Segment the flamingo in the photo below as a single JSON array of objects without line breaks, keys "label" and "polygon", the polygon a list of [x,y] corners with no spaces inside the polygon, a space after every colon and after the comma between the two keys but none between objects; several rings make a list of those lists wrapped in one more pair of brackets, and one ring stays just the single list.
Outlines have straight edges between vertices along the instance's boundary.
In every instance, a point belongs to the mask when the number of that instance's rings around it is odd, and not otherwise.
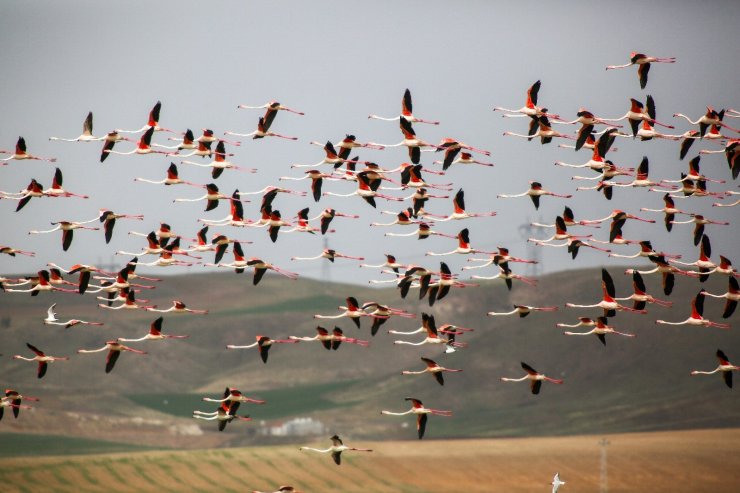
[{"label": "flamingo", "polygon": [[548,116],[558,119],[557,115],[548,114],[546,109],[537,106],[538,98],[538,93],[541,86],[541,81],[537,80],[527,91],[527,97],[525,105],[521,108],[516,110],[499,107],[494,107],[492,111],[499,111],[504,112],[503,117],[522,117],[527,116],[531,117]]},{"label": "flamingo", "polygon": [[507,312],[488,312],[487,315],[490,316],[507,316],[517,314],[520,318],[524,318],[532,312],[537,311],[550,312],[557,311],[558,307],[554,306],[542,307],[536,307],[524,305],[514,305],[514,310]]},{"label": "flamingo", "polygon": [[740,286],[738,285],[738,281],[736,277],[730,277],[728,290],[725,294],[717,295],[703,291],[703,296],[708,296],[716,298],[724,298],[728,301],[726,301],[722,317],[725,319],[729,318],[734,312],[740,299]]},{"label": "flamingo", "polygon": [[471,276],[472,279],[489,280],[500,279],[504,280],[508,290],[511,291],[513,283],[512,280],[518,280],[532,286],[537,286],[537,280],[516,274],[513,274],[508,265],[499,265],[499,272],[493,276],[476,276],[478,275]]},{"label": "flamingo", "polygon": [[210,144],[200,141],[196,142],[192,130],[188,128],[186,132],[182,133],[183,137],[179,138],[168,137],[168,140],[176,141],[180,144],[173,146],[166,146],[158,144],[152,144],[156,147],[168,149],[186,150],[190,150],[194,151],[187,156],[198,155],[203,157],[211,155]]},{"label": "flamingo", "polygon": [[693,266],[698,268],[700,273],[699,278],[701,282],[705,282],[710,274],[714,272],[717,266],[715,263],[710,260],[711,254],[711,243],[709,237],[706,235],[702,235],[701,240],[701,244],[699,250],[699,259],[694,262],[688,263],[677,260],[673,260],[674,263],[686,266]]},{"label": "flamingo", "polygon": [[563,328],[591,327],[595,327],[596,321],[588,317],[578,317],[579,323],[575,324],[556,323],[556,327]]},{"label": "flamingo", "polygon": [[725,221],[717,221],[706,219],[703,215],[699,214],[693,214],[692,218],[688,220],[684,221],[672,221],[672,224],[687,224],[694,223],[695,227],[693,233],[694,245],[698,245],[704,235],[705,225],[711,224],[712,225],[722,225],[726,226],[731,224]]},{"label": "flamingo", "polygon": [[[444,329],[437,329],[434,317],[426,314],[422,312],[422,327],[413,332],[404,332],[392,330],[387,331],[391,334],[401,335],[414,334],[421,331],[426,331],[426,337],[419,342],[412,342],[399,340],[393,341],[396,345],[400,344],[418,346],[427,344],[438,345],[444,345],[446,353],[454,352],[457,348],[467,347],[467,343],[460,343],[455,340],[456,336],[460,333],[456,330],[450,330],[451,326]],[[441,332],[449,336],[447,337],[440,337],[439,334]]]},{"label": "flamingo", "polygon": [[153,107],[149,114],[147,124],[140,128],[135,130],[126,130],[116,129],[116,132],[125,133],[153,132],[156,131],[173,132],[172,130],[165,128],[159,126],[159,122],[161,109],[161,101],[157,101],[157,103]]},{"label": "flamingo", "polygon": [[160,316],[150,324],[150,328],[148,333],[142,337],[136,339],[120,338],[116,339],[120,342],[138,342],[146,340],[182,339],[190,337],[187,335],[175,335],[163,334],[161,331],[163,321],[163,317]]},{"label": "flamingo", "polygon": [[636,176],[631,182],[625,183],[620,183],[616,182],[612,184],[612,186],[623,187],[634,187],[632,188],[659,186],[666,180],[662,180],[658,182],[651,181],[648,177],[649,169],[649,160],[645,155],[637,169]]},{"label": "flamingo", "polygon": [[662,320],[656,320],[655,324],[672,325],[689,325],[707,327],[714,327],[722,329],[729,329],[730,325],[728,324],[713,322],[703,317],[704,300],[706,291],[703,288],[692,301],[691,306],[692,310],[689,318],[683,321],[677,322],[669,322]]},{"label": "flamingo", "polygon": [[135,142],[133,140],[123,136],[114,130],[106,134],[106,135],[103,139],[103,146],[99,160],[101,163],[105,161],[114,147],[117,142],[124,141],[130,141]]},{"label": "flamingo", "polygon": [[445,368],[429,358],[421,357],[421,360],[425,363],[426,367],[422,370],[418,371],[403,370],[401,373],[404,375],[414,375],[426,373],[430,373],[440,385],[444,386],[444,381],[443,372],[461,372],[461,369],[453,369]]},{"label": "flamingo", "polygon": [[376,302],[365,302],[360,308],[367,313],[373,318],[373,324],[371,328],[371,335],[375,336],[381,325],[382,325],[392,316],[398,316],[404,318],[415,318],[415,315],[404,310],[390,307]]},{"label": "flamingo", "polygon": [[[406,397],[405,401],[411,401],[412,407],[408,411],[402,412],[394,412],[385,410],[381,410],[381,414],[386,415],[400,416],[410,414],[416,415],[417,421],[417,435],[420,440],[423,438],[425,431],[428,418],[428,415],[452,416],[452,411],[427,408],[424,406],[421,400],[411,397]],[[441,376],[439,373],[436,374]]]},{"label": "flamingo", "polygon": [[432,147],[436,149],[440,148],[437,145],[427,142],[417,137],[411,122],[402,115],[399,119],[399,126],[404,138],[402,141],[396,144],[380,144],[372,142],[369,142],[370,145],[382,148],[391,147],[399,147],[404,146],[408,148],[408,152],[409,158],[413,164],[418,165],[420,160],[421,152],[422,148]]},{"label": "flamingo", "polygon": [[451,166],[455,164],[471,165],[472,164],[484,166],[491,167],[495,166],[494,163],[475,160],[470,152],[461,152],[459,157],[448,160],[446,159],[442,161],[434,161],[434,164],[443,164],[443,171],[445,171]]},{"label": "flamingo", "polygon": [[376,208],[375,197],[381,198],[392,201],[402,201],[403,199],[378,193],[381,183],[381,179],[371,180],[368,177],[368,172],[364,171],[356,174],[358,186],[357,190],[349,194],[340,194],[329,192],[324,192],[323,195],[328,195],[342,197],[349,197],[355,195],[359,196],[374,208]]},{"label": "flamingo", "polygon": [[641,271],[636,269],[629,269],[624,272],[627,274],[632,274],[636,271],[643,275],[656,273],[660,273],[662,277],[662,282],[664,293],[667,297],[670,295],[673,289],[675,281],[675,274],[683,275],[689,277],[698,277],[697,273],[682,270],[674,266],[669,264],[664,255],[654,255],[647,257],[658,266],[653,269],[645,271]]},{"label": "flamingo", "polygon": [[32,198],[40,198],[46,195],[42,185],[36,179],[32,178],[26,189],[18,193],[3,192],[2,198],[13,200],[19,200],[15,210],[17,212],[21,210]]},{"label": "flamingo", "polygon": [[633,137],[637,136],[639,128],[641,122],[646,121],[653,125],[659,125],[673,130],[674,126],[656,121],[656,108],[654,100],[651,95],[647,95],[645,104],[633,98],[630,99],[631,104],[630,108],[624,116],[614,119],[602,119],[608,122],[616,122],[627,119],[631,126]]},{"label": "flamingo", "polygon": [[727,275],[731,277],[740,277],[740,275],[737,271],[732,265],[731,260],[724,256],[720,255],[720,264],[711,271],[706,274],[711,274],[715,273]]},{"label": "flamingo", "polygon": [[64,251],[68,250],[73,239],[73,233],[75,229],[99,230],[101,228],[85,226],[84,225],[98,219],[97,217],[91,220],[78,222],[74,221],[65,221],[51,222],[51,225],[56,226],[49,230],[32,230],[27,233],[30,234],[44,234],[54,232],[58,230],[62,230],[62,246]]},{"label": "flamingo", "polygon": [[492,217],[498,215],[495,211],[480,213],[470,213],[465,210],[464,193],[463,189],[461,187],[455,195],[453,199],[453,212],[447,216],[433,216],[437,222],[444,222],[452,220],[460,220],[479,217]]},{"label": "flamingo", "polygon": [[231,200],[232,197],[220,193],[217,185],[213,183],[209,183],[203,187],[206,188],[206,194],[200,197],[192,199],[177,198],[172,201],[175,202],[197,202],[203,200],[207,200],[205,211],[209,211],[215,209],[218,205],[220,200]]},{"label": "flamingo", "polygon": [[[539,240],[534,238],[529,238],[528,241],[539,245],[545,245],[550,243],[553,241],[564,240],[571,241],[580,238],[589,238],[593,235],[573,235],[568,233],[565,219],[561,216],[556,216],[554,227],[555,227],[555,233],[549,238],[543,240]],[[579,224],[590,224],[586,221],[580,221]],[[562,244],[557,246],[563,246]]]},{"label": "flamingo", "polygon": [[627,219],[622,215],[621,215],[614,218],[610,226],[609,241],[605,241],[594,239],[592,241],[603,244],[629,245],[630,244],[640,244],[642,240],[633,240],[622,238],[622,228]]},{"label": "flamingo", "polygon": [[560,480],[559,473],[556,472],[553,478],[553,480],[550,484],[553,486],[552,491],[551,493],[557,493],[557,492],[561,485],[567,484],[566,483],[566,482]]},{"label": "flamingo", "polygon": [[314,168],[326,164],[332,165],[336,169],[344,163],[349,162],[347,159],[340,157],[331,141],[327,141],[323,146],[326,155],[323,160],[315,164],[292,164],[290,168],[303,168],[307,167]]},{"label": "flamingo", "polygon": [[147,352],[128,347],[115,340],[111,340],[106,342],[102,348],[89,350],[81,349],[76,352],[81,353],[94,353],[108,350],[106,361],[105,372],[110,373],[113,369],[121,353],[122,352],[127,351],[139,354],[147,354]]},{"label": "flamingo", "polygon": [[[125,300],[121,304],[117,306],[110,306],[102,303],[98,304],[99,307],[108,309],[113,310],[118,310],[123,309],[130,310],[141,309],[145,310],[149,308],[156,308],[156,305],[141,305],[137,304],[134,290],[126,288],[122,289],[128,289]],[[97,299],[108,301],[106,298],[98,297]]]},{"label": "flamingo", "polygon": [[144,220],[144,215],[135,215],[115,213],[112,210],[100,209],[99,221],[103,224],[106,243],[109,243],[112,237],[113,230],[117,219],[123,219]]},{"label": "flamingo", "polygon": [[212,421],[218,421],[218,427],[219,431],[223,431],[228,423],[229,423],[236,419],[247,421],[251,421],[250,416],[238,416],[230,404],[230,403],[225,402],[214,412],[193,411],[193,418]]},{"label": "flamingo", "polygon": [[490,252],[475,249],[470,246],[469,229],[464,227],[457,235],[458,247],[448,252],[436,253],[432,252],[428,252],[424,255],[431,256],[445,256],[455,254],[460,254],[464,255],[471,254],[494,254]]},{"label": "flamingo", "polygon": [[14,355],[12,359],[18,359],[26,361],[37,361],[38,363],[37,378],[41,379],[47,373],[48,364],[57,361],[64,361],[69,360],[69,357],[58,357],[45,355],[45,353],[29,343],[25,345],[36,355],[32,358],[27,358],[20,355]]},{"label": "flamingo", "polygon": [[341,465],[341,454],[345,451],[351,451],[372,452],[372,449],[365,449],[345,446],[339,436],[336,434],[329,438],[332,442],[332,446],[326,449],[320,449],[302,446],[298,449],[302,451],[307,450],[322,453],[331,453],[332,458],[337,465]]},{"label": "flamingo", "polygon": [[[85,199],[89,198],[89,196],[81,194],[72,193],[67,191],[62,188],[63,176],[60,168],[56,168],[51,188],[46,189],[41,192],[42,196],[53,197],[76,197]],[[18,210],[23,206],[20,205]]]},{"label": "flamingo", "polygon": [[180,161],[181,163],[200,167],[211,168],[211,175],[214,180],[221,176],[221,175],[225,169],[231,169],[245,171],[251,173],[256,173],[257,170],[253,168],[247,168],[237,165],[226,159],[227,153],[226,155],[224,141],[219,140],[216,147],[214,160],[211,163],[203,164],[187,160]]},{"label": "flamingo", "polygon": [[19,417],[20,409],[30,409],[32,406],[23,405],[21,404],[24,399],[28,401],[39,401],[40,399],[36,397],[25,396],[13,389],[6,389],[5,394],[0,400],[0,420],[2,419],[4,412],[4,407],[11,407],[15,418]]},{"label": "flamingo", "polygon": [[530,387],[532,394],[539,394],[541,386],[543,381],[546,381],[557,384],[563,384],[564,380],[550,378],[543,374],[538,372],[525,362],[521,362],[521,367],[526,371],[526,375],[520,378],[511,378],[501,377],[501,381],[508,382],[518,382],[528,380],[530,381]]},{"label": "flamingo", "polygon": [[433,306],[436,300],[440,300],[446,296],[452,287],[464,288],[467,287],[477,287],[477,284],[465,283],[456,280],[450,270],[447,264],[441,261],[440,266],[439,279],[429,283],[429,299],[428,297],[429,306]]},{"label": "flamingo", "polygon": [[688,171],[684,176],[682,173],[682,178],[679,180],[663,180],[663,182],[668,183],[681,183],[688,180],[704,180],[704,181],[722,184],[725,183],[725,180],[715,180],[711,179],[700,173],[700,156],[697,156],[689,161],[689,167]]},{"label": "flamingo", "polygon": [[58,303],[54,303],[48,308],[47,313],[47,317],[42,321],[46,325],[53,325],[64,326],[65,329],[78,325],[82,325],[103,326],[105,323],[97,322],[92,322],[83,320],[75,319],[70,319],[66,321],[61,321],[56,318],[56,312],[55,314],[54,309]]},{"label": "flamingo", "polygon": [[[164,248],[168,244],[170,239],[173,239],[179,237],[171,228],[170,224],[163,222],[161,222],[158,230],[154,231],[155,238],[156,242],[159,247]],[[147,234],[131,231],[127,234],[149,238],[151,234],[151,232]]]},{"label": "flamingo", "polygon": [[740,143],[740,139],[730,139],[727,143],[724,149],[715,151],[709,150],[701,150],[700,154],[724,153],[734,181],[740,174],[740,166],[737,158],[740,153],[738,153],[738,146]]},{"label": "flamingo", "polygon": [[578,308],[593,308],[598,307],[604,309],[604,316],[608,317],[612,317],[616,315],[616,311],[626,311],[645,314],[647,310],[641,309],[634,309],[619,304],[615,299],[616,295],[613,280],[611,276],[606,269],[602,268],[602,289],[603,295],[601,301],[595,304],[589,305],[581,305],[570,303],[566,303],[565,307]]},{"label": "flamingo", "polygon": [[711,371],[692,370],[690,374],[695,375],[701,374],[708,375],[720,372],[727,387],[731,389],[732,387],[732,372],[735,371],[740,370],[740,366],[733,365],[725,354],[721,349],[717,349],[716,355],[719,361],[719,366]]},{"label": "flamingo", "polygon": [[692,213],[680,210],[675,207],[675,202],[669,193],[664,193],[663,199],[665,206],[661,209],[657,209],[641,208],[640,211],[657,212],[661,212],[665,214],[664,223],[667,231],[670,232],[672,229],[674,219],[676,214],[682,214],[691,215]]},{"label": "flamingo", "polygon": [[631,52],[630,55],[630,62],[623,65],[608,65],[605,70],[625,68],[634,65],[638,65],[638,77],[641,89],[645,89],[647,83],[649,71],[652,63],[675,63],[676,59],[674,57],[664,58],[648,56],[641,53]]},{"label": "flamingo", "polygon": [[317,326],[316,329],[317,334],[313,337],[299,336],[289,336],[290,339],[296,342],[304,341],[305,342],[311,342],[316,341],[321,342],[326,350],[337,350],[343,341],[344,342],[355,344],[362,346],[368,346],[370,342],[344,336],[342,330],[336,326],[331,334],[328,330],[321,326]]},{"label": "flamingo", "polygon": [[190,314],[203,315],[208,314],[209,310],[200,310],[188,308],[182,301],[177,300],[173,300],[172,306],[166,309],[148,308],[147,311],[162,313],[172,313],[179,314],[186,313]]},{"label": "flamingo", "polygon": [[485,262],[480,265],[463,267],[464,270],[483,268],[493,264],[503,266],[507,265],[510,262],[535,264],[539,263],[535,260],[524,259],[512,256],[509,253],[509,249],[505,247],[498,247],[498,253],[490,255],[488,259],[468,259],[468,262],[472,261]]},{"label": "flamingo", "polygon": [[22,250],[7,246],[0,245],[0,254],[6,254],[14,258],[17,255],[23,255],[33,257],[36,255],[35,252]]},{"label": "flamingo", "polygon": [[242,394],[242,392],[234,388],[226,387],[222,399],[216,399],[205,397],[201,399],[206,402],[229,403],[229,410],[235,412],[239,408],[241,403],[246,403],[263,404],[267,401],[250,398]]},{"label": "flamingo", "polygon": [[356,219],[360,217],[360,216],[352,214],[343,213],[339,212],[332,208],[325,208],[320,214],[315,217],[307,220],[310,221],[320,220],[320,230],[322,235],[327,233],[329,230],[329,226],[335,217],[342,217]]},{"label": "flamingo", "polygon": [[111,146],[113,145],[104,147],[103,153],[108,154],[129,155],[136,154],[143,155],[155,153],[156,154],[161,154],[169,156],[177,155],[178,154],[166,151],[159,151],[151,148],[151,141],[154,131],[154,127],[150,127],[141,137],[136,148],[127,152],[114,151]]},{"label": "flamingo", "polygon": [[94,266],[82,264],[76,264],[70,267],[68,270],[64,269],[53,263],[48,263],[47,265],[52,268],[58,269],[68,274],[79,274],[77,286],[79,294],[84,294],[89,286],[89,282],[93,272],[106,275],[113,275],[111,273],[101,270]]},{"label": "flamingo", "polygon": [[333,249],[324,249],[321,254],[313,257],[291,257],[291,261],[298,260],[300,261],[305,260],[315,260],[325,258],[333,263],[335,258],[344,258],[361,261],[364,260],[364,257],[359,257],[346,255],[339,252]]},{"label": "flamingo", "polygon": [[346,306],[341,306],[337,308],[343,312],[339,314],[331,316],[329,315],[314,315],[313,318],[318,319],[331,319],[348,318],[360,329],[360,317],[366,316],[367,317],[373,317],[362,310],[356,298],[351,296],[346,298]]},{"label": "flamingo", "polygon": [[440,121],[425,120],[414,116],[412,112],[412,97],[409,89],[407,88],[404,93],[401,103],[401,115],[394,117],[381,117],[374,114],[369,115],[367,119],[376,119],[386,121],[394,121],[404,119],[411,123],[423,123],[435,125],[439,125]]},{"label": "flamingo", "polygon": [[259,351],[263,363],[267,363],[269,351],[273,344],[286,343],[297,343],[300,341],[289,339],[285,340],[277,339],[271,339],[270,337],[262,335],[257,335],[255,343],[248,345],[238,346],[240,345],[227,345],[226,349],[247,349],[257,347]]},{"label": "flamingo", "polygon": [[615,220],[620,220],[632,219],[644,222],[651,223],[655,223],[655,220],[647,219],[643,218],[630,214],[618,209],[615,209],[608,215],[602,218],[593,220],[587,220],[583,222],[586,224],[596,224],[604,222],[611,219],[614,223]]},{"label": "flamingo", "polygon": [[497,195],[497,198],[513,198],[527,196],[531,198],[536,210],[538,210],[541,196],[551,196],[563,198],[572,198],[571,194],[564,195],[558,194],[545,190],[540,182],[534,181],[530,181],[530,189],[520,194],[512,195],[501,194]]},{"label": "flamingo", "polygon": [[277,101],[273,100],[261,106],[250,106],[242,104],[237,107],[239,109],[266,109],[264,117],[267,126],[269,127],[272,123],[277,114],[278,111],[285,111],[299,115],[304,116],[305,112],[298,111],[282,105]]},{"label": "flamingo", "polygon": [[643,120],[639,129],[636,136],[642,141],[650,140],[654,138],[664,139],[676,141],[680,140],[682,136],[680,135],[665,134],[655,130],[653,125],[650,124],[647,120]]},{"label": "flamingo", "polygon": [[258,121],[258,125],[256,130],[246,134],[227,131],[223,135],[227,135],[245,137],[252,137],[252,139],[260,139],[266,137],[277,137],[289,140],[297,140],[297,137],[288,136],[269,131],[272,121],[268,121],[265,117],[260,117]]},{"label": "flamingo", "polygon": [[[377,144],[369,143],[371,142],[365,143],[357,142],[355,134],[346,134],[344,139],[338,142],[335,147],[338,148],[338,157],[344,160],[348,158],[352,149],[357,148],[366,148],[379,150],[383,150],[385,148]],[[317,141],[312,141],[308,144],[324,147],[324,145]]]},{"label": "flamingo", "polygon": [[633,293],[629,297],[621,298],[615,298],[615,300],[620,301],[633,300],[634,302],[633,309],[640,310],[644,309],[647,303],[654,303],[663,307],[672,307],[673,302],[657,299],[646,293],[646,288],[641,275],[637,270],[632,273],[633,279]]},{"label": "flamingo", "polygon": [[530,140],[534,138],[539,137],[543,145],[551,142],[553,138],[563,138],[572,140],[576,140],[576,138],[572,136],[558,132],[552,129],[549,119],[544,115],[533,117],[532,126],[536,125],[536,129],[534,132],[531,126],[529,135],[520,134],[509,131],[503,133],[504,136],[513,136],[523,138]]},{"label": "flamingo", "polygon": [[591,330],[585,333],[565,331],[564,334],[573,336],[588,335],[595,334],[604,346],[606,345],[606,334],[614,334],[629,337],[636,337],[636,335],[634,334],[619,332],[612,327],[607,325],[607,317],[598,317],[596,321],[595,327]]},{"label": "flamingo", "polygon": [[[75,290],[61,288],[50,283],[50,274],[48,270],[41,270],[37,272],[37,276],[29,279],[29,281],[32,286],[28,289],[14,289],[11,287],[4,289],[6,292],[29,293],[33,296],[37,296],[41,292],[47,292],[56,291],[72,293],[78,292]],[[20,286],[21,284],[16,285]]]},{"label": "flamingo", "polygon": [[298,178],[283,176],[278,179],[281,181],[286,180],[299,181],[307,179],[311,179],[311,189],[313,197],[316,203],[320,200],[322,193],[321,191],[324,178],[331,181],[338,179],[329,174],[323,173],[317,170],[307,170],[303,177]]},{"label": "flamingo", "polygon": [[247,266],[247,262],[244,256],[244,252],[239,242],[233,244],[234,245],[233,249],[234,261],[230,263],[208,263],[204,265],[207,266],[231,268],[235,269],[235,273],[239,274],[243,273]]},{"label": "flamingo", "polygon": [[711,125],[709,128],[709,132],[702,137],[699,131],[695,130],[690,130],[681,135],[683,141],[680,146],[679,159],[683,160],[688,153],[695,140],[702,139],[717,141],[727,140],[731,140],[729,137],[722,134],[718,125]]},{"label": "flamingo", "polygon": [[702,139],[706,134],[707,129],[711,127],[711,126],[724,127],[735,132],[740,132],[739,130],[729,126],[722,121],[725,113],[725,109],[718,112],[711,106],[707,106],[707,110],[705,114],[700,117],[695,121],[693,121],[686,115],[680,113],[676,113],[672,116],[686,119],[691,125],[699,125],[700,128],[699,133]]},{"label": "flamingo", "polygon": [[97,137],[93,136],[93,115],[92,111],[90,111],[84,121],[83,124],[82,134],[75,138],[68,138],[50,137],[49,140],[52,141],[80,142],[98,141],[102,140],[106,137]]},{"label": "flamingo", "polygon": [[23,137],[19,137],[16,144],[15,152],[6,158],[0,159],[0,162],[7,162],[13,160],[38,160],[47,161],[52,163],[56,162],[56,158],[48,158],[35,156],[28,153],[25,139]]},{"label": "flamingo", "polygon": [[[476,148],[459,141],[453,138],[443,138],[437,146],[437,152],[444,150],[443,170],[442,173],[453,164],[458,154],[464,149],[468,151],[480,153],[487,156],[490,156],[490,151]],[[470,157],[470,154],[463,151],[461,155],[461,162],[468,161],[472,163],[484,165],[492,165],[492,163],[485,163],[474,161],[469,158],[465,158],[466,154]]]}]

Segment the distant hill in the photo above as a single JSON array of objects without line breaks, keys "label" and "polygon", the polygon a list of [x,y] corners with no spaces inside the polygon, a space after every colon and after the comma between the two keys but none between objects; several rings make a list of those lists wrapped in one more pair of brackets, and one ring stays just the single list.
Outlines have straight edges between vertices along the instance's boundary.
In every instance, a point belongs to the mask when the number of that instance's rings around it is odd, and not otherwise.
[{"label": "distant hill", "polygon": [[[0,432],[59,435],[144,446],[192,448],[301,440],[261,436],[258,429],[296,417],[311,417],[324,423],[328,431],[370,439],[414,439],[413,417],[380,416],[380,409],[407,410],[406,396],[418,397],[429,407],[453,410],[453,418],[431,417],[427,433],[430,438],[561,435],[740,426],[738,389],[726,389],[719,376],[690,377],[690,369],[714,369],[718,347],[740,362],[740,339],[737,312],[729,322],[736,326],[729,330],[654,325],[654,319],[684,320],[690,312],[689,302],[700,288],[697,280],[680,278],[670,299],[676,303],[672,309],[650,306],[648,315],[621,313],[609,322],[618,329],[638,334],[636,338],[608,337],[605,348],[596,337],[565,337],[555,322],[574,323],[579,315],[598,316],[601,311],[564,308],[564,302],[594,303],[600,299],[600,270],[587,268],[543,276],[537,288],[516,285],[511,293],[498,281],[454,291],[431,308],[413,289],[405,301],[394,288],[383,289],[268,276],[255,288],[250,275],[212,274],[167,277],[152,290],[142,290],[137,296],[165,308],[177,297],[190,307],[210,309],[208,316],[164,315],[163,333],[190,335],[190,339],[129,343],[149,355],[122,354],[112,374],[104,374],[105,354],[75,354],[78,348],[96,348],[117,337],[142,337],[158,314],[141,311],[111,311],[97,308],[92,294],[0,295],[0,322],[3,342],[0,369],[3,385],[43,399],[15,420],[8,412],[0,423]],[[313,314],[335,314],[350,294],[361,302],[378,301],[416,313],[434,313],[438,325],[449,323],[476,329],[457,339],[470,345],[449,355],[437,348],[393,345],[395,339],[420,341],[424,336],[389,336],[387,329],[412,330],[421,324],[420,319],[391,318],[373,338],[366,318],[359,330],[347,319],[314,321]],[[226,350],[226,344],[250,344],[258,333],[275,338],[314,334],[317,321],[329,329],[339,325],[348,336],[371,340],[369,348],[344,344],[336,351],[327,351],[315,342],[272,347],[267,365],[262,363],[256,350]],[[231,426],[219,434],[214,423],[197,422],[189,416],[193,409],[212,410],[215,405],[199,400],[204,396],[218,397],[226,386],[237,387],[248,395],[267,400],[267,405],[243,405],[241,412],[250,414],[255,421]],[[566,383],[561,385],[544,384],[540,395],[531,395],[526,383],[501,383],[500,376],[523,376],[520,360]],[[70,361],[53,363],[43,380],[36,379],[36,364],[12,360],[13,353],[30,356],[26,341],[56,356],[72,356]],[[446,367],[464,369],[462,373],[446,374],[443,388],[428,375],[401,376],[401,369],[422,370],[421,356],[431,357]],[[104,327],[79,326],[68,329],[42,325],[48,306],[56,301],[58,317],[104,321]],[[526,317],[486,317],[486,311],[507,311],[513,303],[561,307],[555,313],[533,313]],[[629,295],[631,280],[621,268],[610,268],[620,296]],[[722,300],[707,299],[705,317],[721,320]],[[714,277],[702,286],[714,293],[726,292],[727,277]],[[664,298],[655,278],[646,278],[648,293]]]}]

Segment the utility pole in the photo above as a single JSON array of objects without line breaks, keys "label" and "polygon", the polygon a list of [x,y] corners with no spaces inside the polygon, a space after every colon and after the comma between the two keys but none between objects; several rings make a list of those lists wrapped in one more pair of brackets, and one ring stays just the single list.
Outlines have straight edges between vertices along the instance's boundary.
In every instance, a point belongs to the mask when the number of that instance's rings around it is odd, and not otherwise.
[{"label": "utility pole", "polygon": [[600,474],[600,493],[608,493],[608,486],[607,463],[607,447],[610,443],[605,437],[597,443],[601,446]]},{"label": "utility pole", "polygon": [[541,257],[541,252],[540,247],[527,240],[532,237],[538,229],[532,226],[528,216],[526,223],[520,225],[518,229],[520,236],[525,242],[527,246],[526,252],[527,254],[527,258],[535,261],[536,263],[530,263],[526,264],[526,275],[529,277],[538,277],[542,270]]},{"label": "utility pole", "polygon": [[[320,258],[322,264],[321,271],[321,278],[325,286],[331,281],[330,276],[330,262],[325,262]],[[325,235],[323,238],[323,248],[325,251],[328,247],[328,240]]]}]

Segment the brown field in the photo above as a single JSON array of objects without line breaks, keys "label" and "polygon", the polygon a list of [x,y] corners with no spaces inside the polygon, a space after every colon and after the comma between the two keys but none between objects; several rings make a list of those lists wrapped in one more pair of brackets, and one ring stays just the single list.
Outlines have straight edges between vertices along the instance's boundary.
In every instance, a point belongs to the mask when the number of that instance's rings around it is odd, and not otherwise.
[{"label": "brown field", "polygon": [[[567,483],[560,491],[566,493],[597,492],[600,484],[600,436],[381,442],[346,440],[346,445],[373,448],[373,454],[345,452],[342,466],[335,466],[328,455],[298,451],[296,446],[263,447],[177,452],[151,452],[101,455],[4,459],[0,465],[0,479],[4,491],[104,492],[121,491],[202,491],[239,492],[256,490],[273,491],[280,484],[290,484],[308,493],[350,492],[427,492],[431,493],[480,492],[550,492],[549,482],[556,470]],[[669,432],[633,433],[608,435],[608,486],[611,493],[645,492],[660,493],[740,491],[740,429],[723,429]],[[324,448],[329,445],[327,440],[305,444]]]}]

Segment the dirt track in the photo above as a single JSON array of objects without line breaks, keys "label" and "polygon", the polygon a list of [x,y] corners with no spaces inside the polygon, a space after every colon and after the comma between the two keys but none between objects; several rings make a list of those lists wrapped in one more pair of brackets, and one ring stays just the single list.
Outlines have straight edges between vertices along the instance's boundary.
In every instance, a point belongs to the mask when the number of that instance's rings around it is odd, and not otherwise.
[{"label": "dirt track", "polygon": [[[550,492],[548,484],[556,470],[567,483],[561,491],[571,493],[599,491],[600,471],[600,436],[515,439],[387,442],[358,442],[347,438],[346,445],[373,448],[373,454],[344,452],[343,464],[337,468],[327,455],[298,451],[296,446],[196,451],[7,459],[0,466],[0,478],[4,491],[221,491],[273,491],[278,485],[291,484],[307,493],[350,492],[427,492],[431,493],[480,492]],[[660,493],[740,491],[740,429],[608,435],[608,484],[610,493]],[[325,441],[305,444],[325,448],[329,442]]]}]

